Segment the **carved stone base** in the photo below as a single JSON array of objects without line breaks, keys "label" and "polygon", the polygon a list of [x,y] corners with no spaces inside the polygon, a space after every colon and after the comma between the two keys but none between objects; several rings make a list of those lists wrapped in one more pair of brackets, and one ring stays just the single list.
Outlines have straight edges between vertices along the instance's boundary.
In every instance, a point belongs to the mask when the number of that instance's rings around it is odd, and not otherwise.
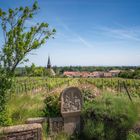
[{"label": "carved stone base", "polygon": [[80,116],[76,116],[72,117],[65,117],[64,120],[64,133],[65,131],[68,135],[72,135],[76,133],[80,133]]},{"label": "carved stone base", "polygon": [[64,121],[63,123],[63,118],[61,117],[58,117],[54,118],[49,118],[49,130],[50,136],[57,134],[58,134],[58,133],[63,131]]}]

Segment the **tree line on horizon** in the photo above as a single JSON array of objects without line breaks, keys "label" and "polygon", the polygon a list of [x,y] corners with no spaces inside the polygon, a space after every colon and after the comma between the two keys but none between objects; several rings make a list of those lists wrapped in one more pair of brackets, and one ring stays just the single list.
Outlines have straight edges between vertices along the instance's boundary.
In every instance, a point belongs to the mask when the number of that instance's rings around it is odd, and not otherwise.
[{"label": "tree line on horizon", "polygon": [[[83,72],[81,71],[92,72],[96,71],[109,72],[111,70],[121,70],[121,74],[120,72],[119,77],[123,78],[138,79],[140,78],[140,67],[138,66],[53,66],[52,68],[56,74],[57,77],[62,77],[64,72],[67,71],[72,71]],[[21,67],[17,67],[15,71],[15,75],[18,76],[46,76],[50,77],[49,73],[48,72],[46,67],[38,66],[36,66],[33,62],[32,64],[29,68],[29,66]]]}]

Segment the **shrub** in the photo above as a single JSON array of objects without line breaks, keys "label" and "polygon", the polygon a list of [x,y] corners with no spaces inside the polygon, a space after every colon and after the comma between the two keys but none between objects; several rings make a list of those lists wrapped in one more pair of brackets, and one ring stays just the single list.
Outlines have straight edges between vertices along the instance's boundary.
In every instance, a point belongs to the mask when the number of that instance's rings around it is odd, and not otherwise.
[{"label": "shrub", "polygon": [[56,117],[60,116],[61,112],[60,114],[60,108],[59,95],[57,94],[49,94],[46,98],[44,102],[45,104],[44,110],[42,111],[44,111],[44,115],[48,117]]},{"label": "shrub", "polygon": [[7,118],[8,114],[6,112],[6,105],[8,98],[7,98],[9,95],[9,90],[11,87],[12,83],[12,79],[7,76],[2,72],[1,73],[1,68],[0,70],[0,126],[10,125],[11,124],[11,120]]},{"label": "shrub", "polygon": [[[104,95],[101,97],[99,97],[95,99],[95,100],[91,102],[87,102],[84,104],[84,108],[82,112],[83,119],[85,120],[84,123],[85,121],[84,129],[88,129],[90,130],[91,125],[92,127],[92,122],[89,126],[89,128],[86,127],[88,127],[88,123],[86,120],[88,119],[92,121],[96,124],[100,124],[102,121],[102,123],[104,127],[104,140],[106,139],[111,140],[126,140],[127,134],[134,125],[136,122],[138,118],[138,112],[136,107],[135,104],[133,104],[124,96],[106,95],[108,96]],[[96,134],[92,134],[93,138],[101,140],[100,139],[102,138],[98,138],[98,134],[96,137]],[[101,133],[99,135],[102,136],[103,134],[102,130],[97,132]],[[87,135],[84,130],[84,135]],[[94,133],[98,133],[95,131],[91,132]],[[93,129],[95,126],[97,125],[93,125]],[[89,133],[90,135],[90,131],[86,131]]]},{"label": "shrub", "polygon": [[87,120],[85,123],[84,129],[83,132],[87,140],[88,138],[88,140],[97,139],[102,140],[104,137],[104,124],[101,122],[94,122],[91,120]]},{"label": "shrub", "polygon": [[10,117],[9,111],[8,113],[5,109],[5,111],[0,112],[0,126],[8,126],[12,124],[12,119]]},{"label": "shrub", "polygon": [[88,102],[93,101],[93,100],[95,97],[95,96],[90,89],[82,89],[82,93],[84,102]]},{"label": "shrub", "polygon": [[140,140],[140,135],[139,135],[136,133],[132,131],[131,131],[128,133],[127,140]]}]

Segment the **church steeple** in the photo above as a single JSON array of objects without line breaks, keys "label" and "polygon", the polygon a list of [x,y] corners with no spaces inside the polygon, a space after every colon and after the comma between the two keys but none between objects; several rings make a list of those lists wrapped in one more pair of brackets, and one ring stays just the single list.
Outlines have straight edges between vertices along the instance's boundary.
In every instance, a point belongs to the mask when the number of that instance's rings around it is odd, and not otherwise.
[{"label": "church steeple", "polygon": [[47,67],[49,70],[51,67],[51,65],[50,56],[48,56],[48,60]]},{"label": "church steeple", "polygon": [[47,64],[46,75],[49,76],[55,76],[55,73],[51,66],[51,63],[50,56],[48,56],[48,60]]}]

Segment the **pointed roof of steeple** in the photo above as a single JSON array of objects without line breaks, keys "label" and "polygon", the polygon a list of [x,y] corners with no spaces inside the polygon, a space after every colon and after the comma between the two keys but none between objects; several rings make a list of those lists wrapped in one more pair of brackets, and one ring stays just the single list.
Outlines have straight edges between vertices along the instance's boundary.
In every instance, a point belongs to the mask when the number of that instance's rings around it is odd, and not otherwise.
[{"label": "pointed roof of steeple", "polygon": [[47,68],[51,68],[51,64],[50,57],[49,55],[48,58]]}]

